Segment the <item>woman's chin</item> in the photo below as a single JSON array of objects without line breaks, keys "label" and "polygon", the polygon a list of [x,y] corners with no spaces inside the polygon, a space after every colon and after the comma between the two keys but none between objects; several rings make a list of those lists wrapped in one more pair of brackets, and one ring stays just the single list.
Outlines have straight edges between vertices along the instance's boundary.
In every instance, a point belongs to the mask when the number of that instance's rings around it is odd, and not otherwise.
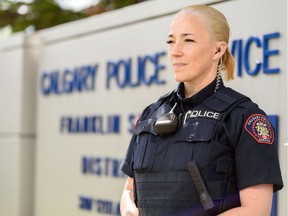
[{"label": "woman's chin", "polygon": [[174,76],[175,81],[180,82],[185,82],[185,81],[184,77],[178,76],[176,73]]}]

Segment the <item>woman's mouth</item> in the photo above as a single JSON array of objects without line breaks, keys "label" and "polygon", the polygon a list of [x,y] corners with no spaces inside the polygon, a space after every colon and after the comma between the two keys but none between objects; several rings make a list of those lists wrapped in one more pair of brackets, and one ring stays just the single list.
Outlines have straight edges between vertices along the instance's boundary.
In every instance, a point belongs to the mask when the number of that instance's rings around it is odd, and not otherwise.
[{"label": "woman's mouth", "polygon": [[174,69],[179,69],[184,67],[185,66],[187,65],[184,63],[174,63],[173,66]]}]

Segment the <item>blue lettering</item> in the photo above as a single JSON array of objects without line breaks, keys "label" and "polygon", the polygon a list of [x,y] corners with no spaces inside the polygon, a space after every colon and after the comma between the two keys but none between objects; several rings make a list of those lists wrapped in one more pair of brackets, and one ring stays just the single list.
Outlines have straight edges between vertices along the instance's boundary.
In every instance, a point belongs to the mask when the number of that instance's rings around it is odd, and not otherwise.
[{"label": "blue lettering", "polygon": [[42,94],[47,96],[51,94],[57,94],[55,95],[64,94],[70,94],[74,92],[92,91],[95,90],[96,70],[97,72],[98,65],[91,66],[89,65],[87,66],[83,66],[79,68],[72,69],[68,67],[62,72],[58,71],[51,71],[50,73],[46,71],[42,73],[40,80],[40,86]]},{"label": "blue lettering", "polygon": [[[106,88],[110,89],[110,81],[113,77],[115,79],[116,83],[119,88],[123,88],[130,84],[131,74],[131,59],[125,60],[121,59],[120,61],[116,62],[109,61],[107,64],[107,73],[106,84]],[[122,77],[122,81],[121,82],[121,77]]]},{"label": "blue lettering", "polygon": [[[160,63],[161,58],[167,54],[164,52],[160,52],[153,55],[148,55],[141,57],[140,55],[137,59],[137,66],[134,68],[138,71],[133,72],[132,67],[133,62],[131,58],[126,60],[122,59],[118,61],[108,61],[106,65],[106,88],[109,89],[111,88],[111,83],[114,81],[117,87],[121,89],[128,87],[137,87],[141,85],[145,85],[148,86],[153,84],[158,85],[162,85],[166,83],[165,80],[160,80],[159,73],[166,68],[165,66]],[[152,72],[147,69],[148,66],[153,67]]]},{"label": "blue lettering", "polygon": [[104,176],[109,176],[115,178],[121,178],[125,176],[121,170],[120,171],[121,160],[113,158],[105,157],[107,158],[97,157],[88,157],[84,156],[81,161],[82,165],[82,170],[81,168],[82,173],[86,175],[91,174],[89,175]]},{"label": "blue lettering", "polygon": [[148,55],[143,57],[138,57],[138,73],[139,79],[138,84],[143,83],[143,84],[148,86],[152,84],[153,80],[153,76],[148,76],[148,72],[146,75],[146,67],[149,61],[150,62],[154,63],[153,60],[153,56],[150,56]]},{"label": "blue lettering", "polygon": [[114,215],[120,216],[120,203],[105,199],[97,199],[86,196],[79,196],[80,203],[79,208],[82,210],[88,211],[86,210],[92,211],[92,209],[95,209],[96,212],[101,214]]},{"label": "blue lettering", "polygon": [[119,169],[121,162],[120,164],[119,160],[113,159],[112,162],[112,168],[113,166],[112,171],[113,174],[111,174],[115,177],[119,176]]},{"label": "blue lettering", "polygon": [[113,203],[110,201],[100,200],[96,200],[97,212],[101,213],[112,214],[112,207]]},{"label": "blue lettering", "polygon": [[[242,51],[243,41],[241,40],[236,40],[232,42],[231,53],[234,57],[235,59],[237,55],[237,58],[236,60],[237,66],[237,74],[240,78],[242,75]],[[235,54],[236,50],[238,50],[237,54],[236,53]]]},{"label": "blue lettering", "polygon": [[154,62],[155,66],[155,71],[153,79],[156,84],[161,85],[165,84],[167,82],[164,80],[160,80],[159,77],[159,72],[166,69],[166,66],[161,64],[160,63],[160,59],[165,56],[166,56],[166,52],[160,52],[155,54]]},{"label": "blue lettering", "polygon": [[101,158],[91,158],[83,157],[82,160],[82,172],[85,174],[95,174],[99,176],[102,174],[101,163]]},{"label": "blue lettering", "polygon": [[90,161],[91,168],[89,169],[94,170],[95,174],[99,176],[102,174],[102,170],[101,165],[102,159],[100,158],[92,158]]},{"label": "blue lettering", "polygon": [[93,116],[86,116],[78,117],[66,116],[62,116],[60,119],[60,132],[63,133],[85,133],[104,134],[119,134],[120,132],[120,126],[121,122],[120,115],[112,115],[105,117],[100,115],[97,115]]},{"label": "blue lettering", "polygon": [[117,77],[117,72],[116,68],[115,63],[111,62],[113,61],[108,61],[106,66],[107,70],[106,68],[107,73],[105,74],[107,74],[106,81],[106,88],[109,89],[110,87],[110,79],[114,78],[112,77]]},{"label": "blue lettering", "polygon": [[82,160],[82,173],[85,174],[89,172],[89,161],[87,157],[83,157]]},{"label": "blue lettering", "polygon": [[59,76],[59,71],[55,71],[57,72],[52,72],[51,75],[52,83],[51,88],[51,92],[55,92],[53,93],[58,94],[60,93],[60,88],[58,84]]},{"label": "blue lettering", "polygon": [[116,116],[108,116],[108,133],[120,133],[120,116],[118,115],[114,115]]},{"label": "blue lettering", "polygon": [[94,116],[93,119],[93,126],[94,124],[93,131],[94,133],[98,133],[102,134],[104,133],[103,118],[102,116]]},{"label": "blue lettering", "polygon": [[40,87],[43,95],[49,95],[51,90],[50,89],[51,84],[51,80],[49,76],[48,72],[44,71],[42,74],[41,78]]},{"label": "blue lettering", "polygon": [[92,203],[93,201],[91,197],[87,197],[82,196],[78,197],[80,198],[80,203],[79,208],[85,210],[92,210]]},{"label": "blue lettering", "polygon": [[270,122],[273,127],[274,131],[274,137],[275,139],[274,144],[278,146],[278,140],[279,136],[278,138],[279,132],[279,116],[277,115],[269,115],[267,116]]},{"label": "blue lettering", "polygon": [[74,76],[73,74],[72,69],[67,68],[64,70],[63,77],[63,90],[64,92],[71,93],[73,90],[73,84]]},{"label": "blue lettering", "polygon": [[263,72],[266,74],[271,74],[280,73],[280,68],[269,68],[269,58],[274,55],[279,55],[279,50],[277,49],[273,50],[269,50],[269,41],[272,39],[281,37],[279,32],[276,32],[274,33],[264,35],[263,40]]},{"label": "blue lettering", "polygon": [[[246,42],[241,39],[236,40],[232,41],[231,48],[231,53],[234,57],[236,61],[237,66],[236,71],[237,69],[237,74],[240,78],[243,75],[242,70],[242,65],[244,65],[245,70],[248,75],[253,76],[254,76],[260,73],[261,67],[263,67],[263,73],[266,74],[271,74],[280,73],[280,68],[270,68],[269,65],[269,60],[274,56],[280,55],[279,54],[279,49],[270,49],[269,46],[269,42],[273,39],[281,37],[279,32],[277,32],[273,33],[267,34],[263,36],[263,40],[261,42],[261,38],[257,37],[249,37]],[[261,64],[260,59],[256,62],[255,63],[254,67],[252,67],[251,62],[249,62],[250,58],[251,50],[253,46],[254,44],[258,49],[262,51],[263,55],[262,58],[263,62]]]},{"label": "blue lettering", "polygon": [[249,63],[250,56],[250,52],[251,44],[254,43],[255,43],[257,47],[261,47],[261,42],[259,38],[255,37],[250,37],[246,43],[244,51],[244,64],[246,71],[249,75],[254,76],[258,74],[261,66],[261,64],[260,62],[256,62],[256,66],[255,66],[254,70],[251,70]]},{"label": "blue lettering", "polygon": [[[117,86],[118,84],[119,88],[123,88],[128,84],[130,83],[131,75],[131,59],[126,59],[128,60],[120,60],[115,66],[114,70],[115,70],[114,74],[118,75],[116,77]],[[121,72],[124,74],[122,76],[123,78],[121,82]]]}]

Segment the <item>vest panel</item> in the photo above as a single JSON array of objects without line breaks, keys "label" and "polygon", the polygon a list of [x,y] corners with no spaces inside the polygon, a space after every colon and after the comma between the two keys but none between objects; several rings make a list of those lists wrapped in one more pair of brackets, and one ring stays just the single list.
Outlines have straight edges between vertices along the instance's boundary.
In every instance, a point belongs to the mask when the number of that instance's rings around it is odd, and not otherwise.
[{"label": "vest panel", "polygon": [[165,135],[159,135],[155,130],[154,125],[157,119],[162,115],[169,112],[171,108],[170,100],[166,99],[164,103],[157,103],[158,108],[149,107],[149,112],[144,114],[145,118],[141,118],[137,125],[135,134],[136,140],[134,147],[134,162],[133,166],[135,173],[134,183],[136,204],[139,209],[140,216],[146,215],[169,216],[184,216],[188,215],[203,216],[212,215],[206,212],[200,202],[200,198],[187,168],[187,161],[195,161],[200,171],[202,179],[205,183],[209,193],[216,206],[212,214],[216,215],[234,207],[240,206],[240,199],[237,184],[234,160],[234,150],[232,146],[218,142],[218,133],[225,118],[236,105],[242,100],[247,99],[240,95],[234,93],[230,94],[229,88],[223,88],[226,90],[219,90],[220,94],[214,94],[201,105],[182,113],[181,120],[181,125],[176,133]]}]

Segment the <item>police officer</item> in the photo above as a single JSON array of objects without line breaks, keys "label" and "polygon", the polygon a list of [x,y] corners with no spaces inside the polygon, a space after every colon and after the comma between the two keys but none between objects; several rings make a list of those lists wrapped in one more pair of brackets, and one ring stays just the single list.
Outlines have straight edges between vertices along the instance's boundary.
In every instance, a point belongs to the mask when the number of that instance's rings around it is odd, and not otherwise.
[{"label": "police officer", "polygon": [[121,215],[160,216],[194,216],[221,215],[266,216],[270,215],[273,191],[281,190],[283,184],[278,159],[273,129],[265,113],[247,97],[231,89],[224,86],[220,71],[226,71],[226,80],[233,79],[234,63],[233,58],[227,47],[229,40],[229,27],[226,19],[222,13],[212,7],[201,5],[194,5],[181,10],[175,17],[171,24],[170,33],[168,37],[169,55],[175,78],[179,85],[177,89],[163,96],[144,110],[136,125],[122,168],[128,177],[121,199]]}]

